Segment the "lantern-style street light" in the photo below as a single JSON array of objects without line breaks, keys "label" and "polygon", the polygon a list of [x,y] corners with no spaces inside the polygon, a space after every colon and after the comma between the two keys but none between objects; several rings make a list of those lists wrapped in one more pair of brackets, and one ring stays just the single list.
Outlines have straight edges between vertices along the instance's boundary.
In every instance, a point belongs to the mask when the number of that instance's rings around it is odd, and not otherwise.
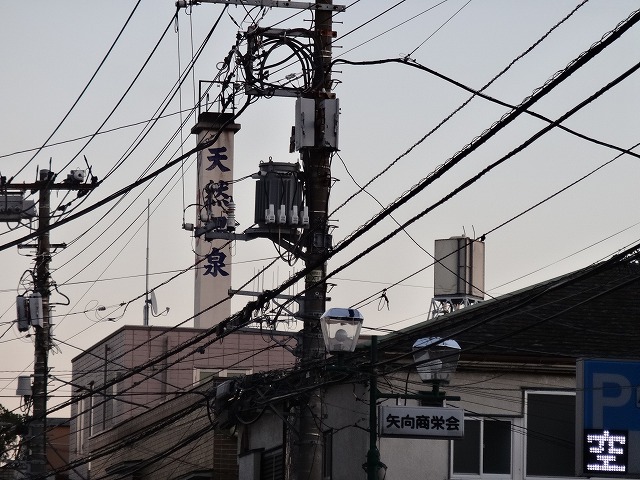
[{"label": "lantern-style street light", "polygon": [[426,383],[449,384],[452,375],[456,369],[460,354],[460,345],[455,341],[450,339],[444,340],[438,337],[430,337],[417,340],[413,345],[414,359],[418,373],[422,381]]},{"label": "lantern-style street light", "polygon": [[[433,383],[433,393],[429,395],[412,395],[386,394],[378,392],[377,383],[377,345],[378,337],[374,335],[371,339],[369,377],[370,375],[369,402],[369,449],[367,453],[367,460],[363,467],[366,471],[368,480],[379,480],[380,474],[386,471],[386,465],[380,461],[380,455],[377,445],[378,424],[377,419],[377,402],[379,398],[407,398],[431,401],[455,397],[440,397],[439,390],[439,384],[448,384],[456,368],[460,353],[460,346],[454,340],[446,340],[436,337],[424,338],[417,341],[413,344],[414,359],[419,374],[423,382]],[[357,309],[331,308],[321,316],[320,321],[326,348],[328,352],[340,355],[345,352],[353,352],[357,344],[364,318]]]},{"label": "lantern-style street light", "polygon": [[357,309],[335,308],[331,308],[324,313],[320,319],[324,340],[327,351],[334,353],[345,352],[352,352],[355,350],[363,321],[363,316]]}]

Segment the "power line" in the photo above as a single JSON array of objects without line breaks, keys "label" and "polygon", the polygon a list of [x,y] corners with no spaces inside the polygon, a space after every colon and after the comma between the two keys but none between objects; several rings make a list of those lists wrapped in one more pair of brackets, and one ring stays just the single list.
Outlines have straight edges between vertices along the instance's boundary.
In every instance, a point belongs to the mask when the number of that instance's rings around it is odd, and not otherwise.
[{"label": "power line", "polygon": [[75,101],[65,115],[42,145],[36,149],[36,153],[9,179],[9,183],[27,167],[34,159],[40,151],[46,147],[51,139],[60,128],[79,102],[99,72],[119,40],[137,9],[141,1],[142,0],[138,0],[132,10],[118,34],[95,71]]},{"label": "power line", "polygon": [[[395,159],[382,171],[376,175],[362,187],[364,189],[389,170],[399,161],[410,153],[418,146],[438,130],[476,97],[476,91],[471,90],[473,95],[467,99],[421,138]],[[482,87],[477,92],[483,92],[497,80],[512,68],[515,64],[539,45],[555,30],[563,24],[579,10],[588,0],[585,0],[551,28],[528,48],[516,57],[505,67]],[[332,211],[330,216],[332,216],[354,197],[360,193],[359,191],[348,199]]]}]

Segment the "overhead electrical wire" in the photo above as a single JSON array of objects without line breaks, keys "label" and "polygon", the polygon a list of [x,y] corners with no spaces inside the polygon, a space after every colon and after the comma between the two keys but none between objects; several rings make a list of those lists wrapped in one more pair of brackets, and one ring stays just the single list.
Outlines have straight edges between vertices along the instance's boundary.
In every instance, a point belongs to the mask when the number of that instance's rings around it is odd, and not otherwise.
[{"label": "overhead electrical wire", "polygon": [[[407,1],[408,0],[400,0],[380,13],[338,37],[334,42],[334,43],[338,40],[342,40],[349,35],[354,33],[369,24],[383,16],[389,12]],[[437,6],[449,0],[444,0],[435,5]]]},{"label": "overhead electrical wire", "polygon": [[[561,122],[565,120],[603,94],[611,88],[619,83],[640,68],[640,62],[639,62],[600,90],[564,114],[551,124],[545,127],[507,154],[491,164],[456,188],[440,200],[413,217],[388,234],[375,244],[357,255],[327,276],[328,278],[345,268],[384,243],[408,226],[447,201],[477,181],[483,176],[515,155],[526,148]],[[483,238],[487,235],[480,236]]]},{"label": "overhead electrical wire", "polygon": [[[390,59],[358,62],[354,62],[346,60],[336,60],[336,63],[355,65],[368,65],[392,63],[402,63],[430,73],[455,85],[474,94],[474,95],[513,110],[519,108],[496,98],[477,91],[461,83],[407,58],[401,59]],[[593,143],[602,146],[639,158],[640,154],[637,154],[628,149],[615,145],[581,133],[563,125],[557,124],[555,127],[577,137]],[[554,123],[550,118],[525,108],[524,113],[550,124]]]},{"label": "overhead electrical wire", "polygon": [[[172,331],[198,316],[226,301],[230,300],[231,295],[228,296],[216,302],[208,307],[173,326],[146,341],[134,346],[128,350],[121,353],[116,359],[120,358],[148,344],[152,341],[166,334],[167,332]],[[81,377],[91,373],[97,372],[100,368],[82,373]],[[259,271],[255,276],[240,288],[243,288],[255,278],[261,274]],[[262,270],[263,271],[275,263],[276,259]],[[135,298],[138,299],[145,295],[144,293]],[[197,263],[204,261],[201,258]],[[134,299],[126,303],[128,304],[135,300]],[[168,279],[165,284],[172,280]],[[215,332],[216,328],[211,330]],[[251,321],[247,323],[247,325],[252,322]],[[188,269],[184,270],[188,272]]]},{"label": "overhead electrical wire", "polygon": [[[182,80],[177,83],[178,87],[182,84],[187,77],[189,70],[193,71],[194,62],[200,55],[204,47],[217,27],[218,23],[224,12],[223,8],[223,13],[219,16],[218,21],[215,22],[212,28],[206,38],[203,42],[199,50],[198,55],[195,56],[193,61],[185,71]],[[164,108],[159,107],[153,117],[157,117],[162,114],[169,104],[169,102],[174,95],[177,90],[176,89],[175,85],[173,89],[174,90],[173,94],[169,93],[165,98],[163,102],[165,104]],[[129,153],[124,157],[120,159],[119,165],[121,165],[128,156],[132,153],[135,148],[136,147],[132,148],[135,144],[139,145],[143,138],[150,132],[150,127],[145,134],[140,138],[140,134],[129,149]],[[105,218],[105,216],[103,216],[87,230],[83,234],[76,238],[76,240],[81,237],[85,235],[90,230],[96,226],[99,222]],[[182,131],[182,129],[188,120],[191,116],[190,114],[187,118],[182,121],[179,130]],[[159,158],[161,154],[157,154],[156,159],[145,169],[145,173]],[[173,136],[171,140],[165,145],[165,150],[169,143],[177,136],[177,131]],[[120,238],[128,228],[132,227],[135,219],[124,232],[122,232],[118,238]],[[144,191],[147,187],[140,192],[136,198],[136,199],[140,198]],[[71,278],[75,278],[83,269],[78,272]],[[189,111],[193,114],[195,107]],[[129,206],[125,211],[133,205],[133,201]],[[107,249],[114,245],[112,241],[112,244],[107,247]],[[139,217],[145,212],[142,212],[138,215],[138,219]],[[106,231],[106,230],[99,236],[102,237]],[[60,268],[64,267],[68,263],[63,264]],[[71,245],[76,241],[73,241],[68,244]],[[113,221],[112,223],[108,228],[113,225]],[[111,172],[115,171],[112,168]],[[119,200],[116,205],[121,201]],[[155,125],[155,121],[152,125]],[[105,249],[103,253],[107,250]],[[182,143],[181,146],[182,149]],[[73,257],[76,258],[78,257]]]},{"label": "overhead electrical wire", "polygon": [[[136,407],[151,408],[151,404],[141,404],[123,399],[125,395],[131,396],[136,394],[145,395],[145,393],[137,392],[132,392],[135,386],[147,380],[152,379],[165,385],[172,388],[172,391],[167,390],[166,395],[171,397],[171,399],[176,399],[192,393],[196,390],[202,388],[203,384],[189,385],[181,388],[164,381],[160,378],[156,378],[160,372],[151,369],[149,373],[142,372],[137,374],[146,377],[133,386],[118,390],[118,394],[121,398],[117,399],[105,389],[100,386],[84,386],[78,383],[77,377],[74,377],[74,382],[63,382],[69,384],[75,389],[76,393],[82,391],[87,392],[90,396],[94,395],[105,398],[103,400],[99,400],[85,408],[80,404],[77,413],[68,419],[71,420],[77,419],[93,410],[103,406],[111,400],[116,400],[121,403],[125,403],[129,404],[129,410],[124,410],[120,412],[112,418],[125,417],[130,414]],[[232,357],[236,360],[232,364],[225,363],[224,367],[220,367],[219,370],[233,368],[243,364],[259,354],[281,347],[278,343],[272,343],[264,347],[224,354],[223,356]],[[115,371],[119,376],[113,380],[117,382],[122,381],[125,377],[124,373],[128,372],[131,368],[123,367]],[[98,357],[99,361],[104,361],[104,357]],[[59,388],[53,389],[51,393],[56,392]],[[237,356],[242,354],[247,354],[240,358]],[[89,430],[90,426],[88,424],[85,428]],[[214,370],[217,367],[209,367]],[[103,372],[101,367],[99,373]],[[210,383],[213,379],[206,381]]]},{"label": "overhead electrical wire", "polygon": [[[176,9],[176,12],[162,34],[136,75],[110,112],[94,133],[81,148],[61,170],[65,170],[82,152],[93,140],[106,124],[108,121],[119,107],[138,80],[159,47],[174,21],[177,17],[178,12]],[[88,200],[90,192],[81,199],[80,204],[81,204]],[[109,177],[110,173],[107,173],[97,185],[101,184]],[[63,215],[67,215],[71,212],[67,212]],[[164,109],[160,112],[164,114]],[[155,125],[156,120],[151,125]],[[149,132],[147,131],[142,138]],[[132,149],[129,154],[130,155],[133,151]]]},{"label": "overhead electrical wire", "polygon": [[[505,221],[494,227],[477,238],[479,239],[483,238],[512,222],[529,212],[554,198],[565,191],[586,179],[619,158],[624,154],[620,154],[615,157],[602,164],[559,190],[541,200]],[[528,276],[585,250],[639,224],[637,223],[611,235],[568,256],[549,265],[540,268],[534,271],[503,284],[494,288],[498,288]],[[435,265],[435,261],[404,277],[397,281],[387,285],[386,290],[396,286],[429,268]],[[375,301],[381,290],[355,303],[351,308],[361,308]],[[633,149],[640,145],[640,143],[630,147]]]},{"label": "overhead electrical wire", "polygon": [[[637,20],[637,14],[630,16],[626,23],[622,21],[617,30],[617,32],[612,34],[608,37],[592,47],[588,54],[583,55],[573,62],[565,70],[560,72],[541,89],[524,102],[524,104],[532,104],[549,91],[563,79],[567,77],[570,71],[576,69],[598,53],[603,50],[605,45],[611,43],[613,38],[618,38],[624,31],[630,27],[630,23]],[[278,293],[306,273],[305,269],[275,290],[270,292],[266,292],[260,296],[258,301],[254,302],[250,302],[240,314],[241,315],[249,309],[250,310],[273,295]],[[504,125],[504,122],[511,117],[507,114],[503,119],[488,130],[486,134],[475,142],[474,146],[476,147],[480,144],[482,139],[486,140],[490,133],[500,129],[499,125]],[[364,231],[362,227],[340,244],[342,248]],[[370,226],[377,220],[375,219],[367,224]],[[332,255],[336,253],[337,249],[332,252]],[[512,116],[518,114],[515,111]],[[380,215],[377,218],[379,222]],[[390,213],[387,210],[386,214]],[[396,209],[398,204],[396,203]]]},{"label": "overhead electrical wire", "polygon": [[[640,245],[636,245],[621,254],[615,255],[605,262],[562,282],[556,283],[538,291],[534,291],[530,295],[492,315],[483,315],[480,320],[472,321],[463,320],[455,324],[445,322],[431,328],[430,333],[434,335],[440,335],[444,340],[458,336],[463,332],[469,332],[475,329],[483,327],[495,319],[517,314],[529,314],[541,306],[532,306],[533,310],[521,310],[526,306],[550,292],[593,276],[630,255],[638,256]],[[585,299],[567,306],[563,310],[541,318],[535,318],[535,322],[515,329],[486,341],[465,348],[461,353],[467,353],[481,347],[494,346],[500,341],[518,334],[562,316],[572,310],[634,283],[640,282],[640,275],[630,275],[629,278],[615,283],[604,290],[593,288],[594,294]],[[393,355],[389,360],[380,360],[374,365],[380,369],[388,365],[392,367],[386,370],[381,370],[386,375],[415,367],[417,363],[410,361],[397,367],[392,366],[405,358],[413,356],[413,352]],[[265,396],[260,401],[269,403],[282,400],[298,395],[300,391],[294,391],[277,397]],[[319,385],[315,384],[307,388],[315,389],[335,383],[332,379]],[[364,358],[368,356],[369,352],[364,350],[352,358],[360,357]],[[393,350],[394,338],[386,342],[386,346]],[[395,342],[404,340],[399,334]],[[324,363],[336,361],[332,358],[324,361]],[[552,304],[559,303],[554,300]],[[448,332],[445,336],[444,331]]]},{"label": "overhead electrical wire", "polygon": [[[81,285],[91,283],[96,283],[132,279],[145,277],[147,274],[130,274],[132,275],[114,276],[116,277],[94,279],[71,282],[65,282],[64,286]],[[258,258],[247,260],[234,261],[234,264],[242,264],[267,261],[275,259],[278,257],[261,257],[263,258]],[[166,275],[181,272],[184,270],[164,270],[166,271],[151,272],[147,275],[151,276]],[[5,293],[15,293],[15,288],[8,289],[0,289],[0,294]],[[90,308],[87,312],[95,310]],[[75,312],[78,313],[86,313],[84,312]],[[350,280],[348,279],[340,279],[343,280]]]},{"label": "overhead electrical wire", "polygon": [[[470,321],[462,319],[457,323],[449,322],[432,327],[433,334],[442,333],[445,340],[484,326],[498,318],[506,318],[513,315],[529,315],[541,306],[535,305],[528,309],[524,309],[537,300],[550,293],[594,276],[607,269],[612,265],[626,260],[630,257],[637,259],[640,255],[640,244],[636,244],[622,252],[612,256],[607,260],[582,271],[563,280],[547,285],[533,291],[528,295],[514,303],[501,309],[496,313],[484,315],[481,319]],[[558,318],[570,311],[627,286],[640,281],[640,275],[634,275],[630,273],[628,278],[610,286],[606,285],[606,291],[596,287],[590,287],[594,293],[586,299],[573,304],[560,311],[555,312],[542,318],[534,315],[534,322],[493,338],[489,341],[479,342],[473,346],[466,348],[465,353],[488,345],[496,346],[497,342],[524,332],[551,320]],[[393,361],[408,357],[410,354],[403,353],[396,356]],[[379,362],[382,364],[394,363],[389,360]],[[402,341],[401,335],[394,341]],[[542,306],[556,303],[555,300]],[[448,334],[444,335],[445,330]]]},{"label": "overhead electrical wire", "polygon": [[[602,51],[640,20],[640,11],[636,11],[623,21],[610,33],[570,63],[565,69],[561,70],[551,77],[545,84],[499,120],[455,154],[429,175],[421,180],[384,210],[361,226],[339,243],[334,250],[343,248],[351,243],[354,236],[358,236],[374,227],[385,216],[403,205],[482,145],[517,118],[536,102],[545,96],[554,88]],[[595,95],[555,121],[552,126],[548,126],[529,140],[527,145],[587,104],[632,73],[638,66],[629,70]],[[520,148],[511,152],[510,157],[525,147]],[[480,177],[489,170],[485,169]]]},{"label": "overhead electrical wire", "polygon": [[472,0],[469,0],[452,15],[441,25],[434,31],[422,42],[413,50],[406,57],[410,57],[419,49],[430,39],[439,31],[443,28],[466,7],[470,4]]},{"label": "overhead electrical wire", "polygon": [[[224,366],[224,368],[232,368],[233,366],[241,364],[251,358],[261,353],[271,349],[277,348],[279,344],[272,344],[260,349],[250,351],[250,355],[238,360],[233,364]],[[203,386],[200,385],[196,385],[194,386],[186,387],[180,391],[171,392],[172,396],[169,401],[174,401],[183,396],[195,393]],[[82,415],[88,414],[90,410],[100,407],[107,399],[91,405],[88,409],[82,410],[71,419],[79,418]],[[155,421],[158,422],[164,422],[173,419],[175,420],[183,417],[180,415],[172,412],[171,415]],[[92,389],[88,388],[83,388],[83,390],[88,390],[90,394],[97,394],[102,396],[103,394],[99,393],[101,389],[99,388]],[[118,395],[123,395],[133,388],[133,387],[118,391]],[[89,459],[85,458],[88,462],[98,457],[92,454]],[[125,411],[120,413],[120,415],[125,415],[130,412]],[[237,352],[229,355],[237,356]],[[155,375],[160,372],[154,372]],[[86,429],[90,428],[88,425]],[[190,408],[189,406],[184,408]],[[146,436],[141,437],[145,438]]]},{"label": "overhead electrical wire", "polygon": [[[140,121],[102,130],[97,134],[88,134],[55,142],[48,143],[44,148],[49,148],[90,138],[93,136],[97,136],[104,135],[125,129],[147,124],[153,121],[166,119],[170,117],[184,113],[193,110],[191,109],[185,109],[183,112],[177,111]],[[37,150],[41,147],[33,147],[5,154],[0,154],[0,159],[24,153],[28,153]]]},{"label": "overhead electrical wire", "polygon": [[88,89],[115,47],[137,9],[141,1],[142,0],[138,0],[126,20],[110,47],[95,71],[75,101],[65,115],[42,145],[37,149],[35,154],[8,180],[10,184],[14,178],[27,168],[27,167],[34,159],[40,151],[50,144],[49,142],[57,132],[75,108]]},{"label": "overhead electrical wire", "polygon": [[[483,92],[508,71],[521,59],[533,50],[541,43],[555,30],[575,14],[588,0],[584,0],[536,41],[528,48],[516,57],[504,68],[482,87],[477,92]],[[378,178],[391,168],[400,160],[407,155],[439,129],[468,104],[474,99],[476,95],[474,90],[474,94],[465,101],[433,128],[403,153],[395,159],[383,170],[366,183],[362,188],[366,188]],[[330,213],[330,217],[343,207],[348,201],[359,193],[360,191],[336,208]]]},{"label": "overhead electrical wire", "polygon": [[[583,107],[588,104],[628,76],[638,68],[638,64],[620,76],[615,80],[603,88],[573,109],[564,115],[530,139],[505,157],[493,164],[475,177],[470,182],[466,182],[460,187],[464,188],[477,180],[481,176],[513,155],[527,146],[560,122],[567,118]],[[568,65],[567,69],[559,72],[542,87],[535,92],[532,96],[525,100],[524,104],[534,101],[535,97],[544,92],[555,83],[565,78],[570,70],[580,63],[588,56],[586,52]],[[398,232],[421,216],[445,201],[453,195],[462,190],[458,188],[444,199],[428,209],[423,211],[419,216],[414,217],[412,221],[405,223],[400,229],[396,229],[392,234],[388,235],[376,244],[379,246],[384,243]],[[363,252],[331,273],[327,275],[327,278],[342,270],[372,250],[372,247]],[[613,33],[610,35],[605,35],[600,43],[595,43],[589,51],[601,51],[604,39],[614,37]],[[506,114],[503,119],[492,126],[492,130],[504,120],[508,118],[509,114]],[[632,20],[635,16],[637,22],[638,12],[634,12],[627,20]],[[334,255],[337,249],[343,244],[339,243],[333,251]],[[615,31],[624,25],[624,21],[617,26]],[[359,229],[351,235],[354,235],[361,230]],[[345,239],[347,240],[352,237],[349,236]],[[412,189],[409,194],[416,190]],[[481,140],[479,136],[476,141]],[[397,205],[397,201],[392,205]],[[486,132],[484,133],[489,133],[491,129]],[[368,222],[366,226],[371,225]],[[470,149],[471,143],[468,147]]]},{"label": "overhead electrical wire", "polygon": [[[381,33],[376,35],[357,45],[346,50],[334,58],[338,58],[382,36],[402,26],[419,17],[441,5],[447,2],[449,0],[443,0],[438,3],[426,9],[406,20],[388,29]],[[352,32],[347,32],[347,34],[337,38],[334,43],[339,40]]]},{"label": "overhead electrical wire", "polygon": [[65,170],[76,159],[95,137],[117,110],[138,80],[154,55],[174,22],[178,12],[176,11],[150,53],[147,57],[129,85],[106,117],[90,138],[75,156],[74,156],[62,167],[61,171]]},{"label": "overhead electrical wire", "polygon": [[605,237],[578,250],[572,253],[549,264],[543,266],[526,274],[520,276],[507,282],[498,285],[489,289],[490,290],[495,290],[502,287],[527,277],[549,267],[585,251],[590,248],[614,237],[630,229],[640,225],[640,222],[636,222],[636,223]]},{"label": "overhead electrical wire", "polygon": [[[222,130],[221,130],[209,140],[203,142],[186,153],[171,161],[150,174],[147,175],[124,187],[116,192],[102,199],[97,201],[92,205],[76,213],[61,219],[47,228],[47,231],[51,231],[61,226],[85,215],[119,198],[137,187],[146,183],[162,173],[172,168],[177,165],[184,159],[214,144],[218,139]],[[38,237],[44,231],[40,231],[25,235],[15,240],[0,245],[0,251],[16,246],[28,240]],[[250,103],[250,96],[245,105],[228,120],[228,122],[233,121],[246,110]]]},{"label": "overhead electrical wire", "polygon": [[[600,292],[594,297],[589,298],[586,302],[591,301],[595,298],[609,293],[613,290],[609,289],[605,292]],[[551,317],[555,317],[565,313],[570,309],[574,308],[578,305],[572,305],[574,306],[569,307],[562,312],[561,313],[552,315]],[[276,400],[281,400],[284,398],[280,397],[276,399],[270,397],[264,400],[271,403]],[[629,282],[622,282],[624,283],[613,287],[614,289],[621,288]],[[295,395],[299,394],[299,390],[295,392],[290,392],[289,395]],[[629,281],[637,282],[640,277],[636,277]],[[536,298],[540,295],[533,295],[532,298]],[[613,259],[610,261],[617,261],[620,259]],[[548,322],[549,317],[543,320]],[[600,267],[595,270],[599,270],[604,267]],[[583,305],[585,302],[581,302],[579,305]],[[388,362],[380,362],[380,365]],[[404,366],[402,368],[409,368],[411,367]],[[546,288],[545,293],[550,290]],[[584,278],[584,275],[581,275],[580,278]],[[577,281],[575,278],[570,281]],[[522,307],[521,303],[518,307]],[[588,273],[593,275],[593,272]],[[562,285],[564,286],[567,284],[565,283]],[[328,381],[325,385],[330,383]],[[529,301],[532,299],[526,299]],[[317,388],[317,385],[313,386]]]}]

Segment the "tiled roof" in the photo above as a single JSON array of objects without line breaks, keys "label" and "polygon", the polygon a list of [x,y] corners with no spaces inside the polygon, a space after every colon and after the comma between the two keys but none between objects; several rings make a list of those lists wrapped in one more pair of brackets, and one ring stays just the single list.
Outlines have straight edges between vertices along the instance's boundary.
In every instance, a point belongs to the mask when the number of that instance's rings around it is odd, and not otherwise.
[{"label": "tiled roof", "polygon": [[477,304],[400,331],[381,339],[380,348],[406,351],[417,338],[433,336],[455,339],[461,345],[463,358],[503,361],[574,362],[578,358],[640,358],[640,254],[632,251],[606,261],[516,292]]}]

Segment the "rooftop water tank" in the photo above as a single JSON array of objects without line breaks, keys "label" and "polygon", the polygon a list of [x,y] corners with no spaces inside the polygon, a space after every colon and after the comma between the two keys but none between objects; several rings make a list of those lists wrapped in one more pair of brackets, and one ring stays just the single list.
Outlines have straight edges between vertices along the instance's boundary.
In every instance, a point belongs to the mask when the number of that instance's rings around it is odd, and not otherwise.
[{"label": "rooftop water tank", "polygon": [[480,300],[484,299],[484,282],[485,248],[484,242],[472,239],[464,236],[435,240],[434,292],[434,299],[454,297],[469,297]]}]

